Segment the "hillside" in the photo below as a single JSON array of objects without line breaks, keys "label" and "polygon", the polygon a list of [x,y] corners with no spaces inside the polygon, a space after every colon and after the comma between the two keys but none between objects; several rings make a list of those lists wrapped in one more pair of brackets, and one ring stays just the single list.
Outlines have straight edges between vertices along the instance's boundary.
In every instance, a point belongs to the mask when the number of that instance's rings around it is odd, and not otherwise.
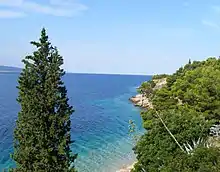
[{"label": "hillside", "polygon": [[0,66],[0,72],[20,72],[21,70],[21,68],[14,67],[6,66]]},{"label": "hillside", "polygon": [[[151,81],[146,82],[141,85],[138,91],[148,99],[152,104],[152,108],[142,112],[143,123],[144,127],[147,131],[138,142],[134,149],[138,161],[135,165],[134,172],[145,171],[162,171],[166,172],[177,171],[186,171],[190,172],[201,171],[211,171],[216,172],[220,171],[220,151],[219,147],[220,143],[220,66],[220,60],[215,58],[208,58],[207,60],[199,62],[200,61],[191,62],[180,68],[172,75],[154,76]],[[159,87],[154,88],[158,83],[166,80],[166,83]]]}]

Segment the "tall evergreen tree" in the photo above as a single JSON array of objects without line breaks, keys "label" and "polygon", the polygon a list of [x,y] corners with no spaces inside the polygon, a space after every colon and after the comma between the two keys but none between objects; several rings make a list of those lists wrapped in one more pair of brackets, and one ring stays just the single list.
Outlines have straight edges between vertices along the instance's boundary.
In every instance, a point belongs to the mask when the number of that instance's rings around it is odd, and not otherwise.
[{"label": "tall evergreen tree", "polygon": [[191,60],[190,58],[188,64],[191,64]]},{"label": "tall evergreen tree", "polygon": [[17,167],[12,171],[20,171],[24,172],[35,171],[40,172],[42,171],[47,172],[51,171],[55,172],[57,171],[61,172],[74,171],[73,163],[76,158],[76,154],[71,154],[70,146],[72,142],[70,133],[71,125],[70,116],[73,112],[72,106],[68,105],[67,91],[62,80],[64,73],[63,69],[60,68],[63,63],[63,58],[59,54],[57,48],[52,46],[48,39],[45,29],[43,28],[41,32],[41,36],[38,42],[31,42],[31,44],[35,46],[37,50],[33,52],[33,55],[26,56],[23,62],[25,66],[20,75],[19,80],[19,95],[17,100],[21,107],[21,111],[19,112],[15,130],[14,131],[14,153],[11,157],[15,160]]}]

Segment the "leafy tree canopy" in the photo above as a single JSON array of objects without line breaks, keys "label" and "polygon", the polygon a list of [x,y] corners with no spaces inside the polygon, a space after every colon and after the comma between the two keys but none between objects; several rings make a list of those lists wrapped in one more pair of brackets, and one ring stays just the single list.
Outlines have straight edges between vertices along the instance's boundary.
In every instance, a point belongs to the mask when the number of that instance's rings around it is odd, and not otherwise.
[{"label": "leafy tree canopy", "polygon": [[134,150],[138,160],[135,166],[134,172],[147,171],[151,172],[162,171],[166,172],[181,171],[187,172],[202,171],[220,171],[220,152],[219,148],[210,142],[210,129],[213,124],[219,124],[220,118],[220,60],[215,58],[208,58],[207,60],[199,62],[197,61],[191,62],[180,68],[173,75],[166,75],[167,81],[166,86],[161,89],[152,91],[150,98],[153,104],[154,109],[142,112],[143,124],[147,132],[141,137]]}]

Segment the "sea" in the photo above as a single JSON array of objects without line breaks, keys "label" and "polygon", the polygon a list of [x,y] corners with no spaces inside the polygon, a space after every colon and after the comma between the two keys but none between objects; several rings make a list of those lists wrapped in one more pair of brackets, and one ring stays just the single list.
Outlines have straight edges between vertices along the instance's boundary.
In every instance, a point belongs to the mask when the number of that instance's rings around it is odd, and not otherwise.
[{"label": "sea", "polygon": [[[135,156],[132,150],[135,144],[135,141],[131,135],[129,135],[129,120],[133,120],[136,125],[136,135],[142,135],[145,131],[142,126],[142,121],[140,115],[141,109],[133,106],[131,102],[127,99],[136,94],[136,88],[144,81],[151,79],[151,76],[123,75],[88,74],[74,74],[68,73],[62,78],[68,90],[69,103],[74,107],[75,111],[71,117],[71,138],[75,141],[71,147],[74,153],[78,154],[77,160],[75,162],[76,169],[80,172],[113,172],[127,165],[132,164],[135,160]],[[10,158],[10,155],[13,151],[13,131],[20,107],[16,100],[18,93],[16,86],[18,85],[17,80],[20,74],[16,72],[12,73],[0,73],[0,171],[16,166],[14,161]]]}]

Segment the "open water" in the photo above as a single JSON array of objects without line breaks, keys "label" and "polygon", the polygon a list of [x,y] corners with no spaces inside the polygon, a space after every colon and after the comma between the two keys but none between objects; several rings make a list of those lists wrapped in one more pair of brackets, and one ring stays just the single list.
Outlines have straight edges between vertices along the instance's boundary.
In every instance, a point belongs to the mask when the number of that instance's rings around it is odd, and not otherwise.
[{"label": "open water", "polygon": [[[75,111],[71,117],[72,125],[71,135],[75,142],[72,146],[72,150],[76,153],[78,153],[78,157],[76,161],[76,166],[79,172],[114,172],[124,166],[124,165],[131,164],[135,159],[132,149],[134,142],[128,133],[128,123],[130,119],[136,122],[137,128],[137,132],[142,133],[144,132],[141,122],[140,109],[133,106],[128,100],[129,97],[136,94],[136,87],[140,85],[143,81],[150,80],[150,76],[113,75],[79,74],[66,74],[63,79],[68,91],[69,103],[74,106]],[[20,108],[16,101],[18,90],[16,89],[19,73],[0,73],[0,171],[5,168],[14,167],[14,162],[10,159],[10,155],[13,151],[13,131],[18,112]]]}]

